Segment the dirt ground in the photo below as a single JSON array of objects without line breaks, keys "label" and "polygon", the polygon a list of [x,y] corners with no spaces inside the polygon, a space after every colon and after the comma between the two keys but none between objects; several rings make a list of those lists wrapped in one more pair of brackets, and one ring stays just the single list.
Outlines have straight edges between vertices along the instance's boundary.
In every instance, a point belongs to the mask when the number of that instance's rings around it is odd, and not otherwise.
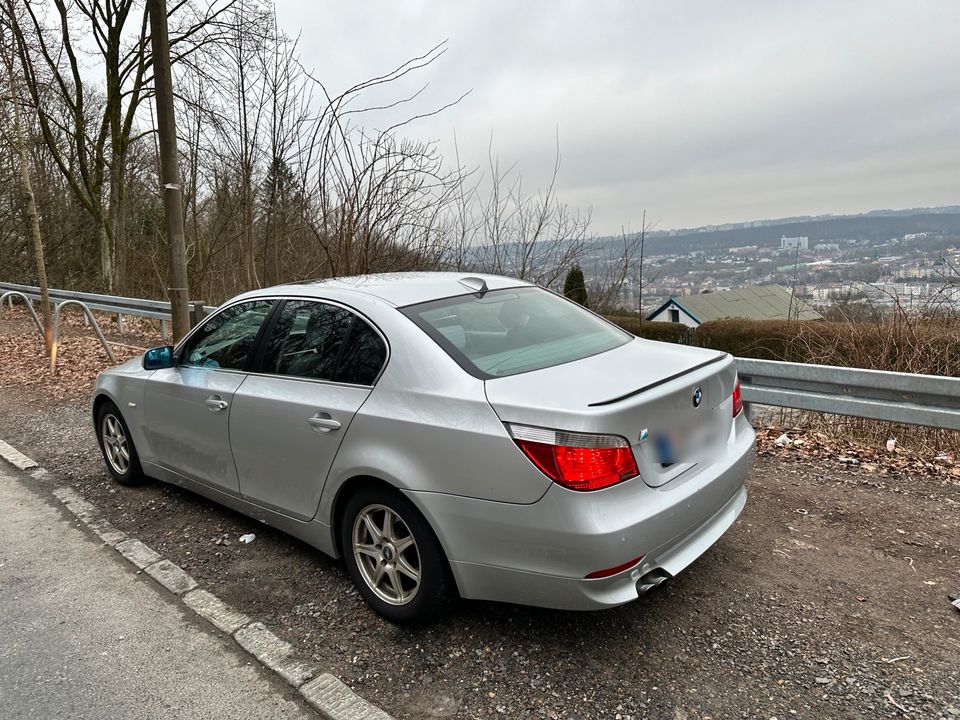
[{"label": "dirt ground", "polygon": [[[87,409],[90,376],[61,386],[20,365],[35,361],[22,322],[0,320],[0,343],[9,361],[0,366],[0,436],[55,473],[40,491],[68,482],[103,510],[113,524],[160,550],[225,600],[266,623],[302,653],[399,718],[648,718],[673,720],[718,718],[960,718],[960,614],[947,603],[946,594],[960,592],[960,479],[935,459],[888,463],[874,449],[845,447],[820,453],[774,446],[781,429],[764,431],[763,451],[748,481],[749,501],[739,521],[711,550],[658,593],[618,609],[593,613],[568,613],[481,602],[451,601],[437,622],[423,630],[400,629],[379,619],[360,601],[342,566],[295,540],[183,490],[155,483],[131,490],[112,484],[103,468]],[[89,369],[106,363],[100,350],[77,337],[74,362]],[[246,531],[257,535],[249,546],[236,541]],[[870,462],[853,464],[858,452]]]}]

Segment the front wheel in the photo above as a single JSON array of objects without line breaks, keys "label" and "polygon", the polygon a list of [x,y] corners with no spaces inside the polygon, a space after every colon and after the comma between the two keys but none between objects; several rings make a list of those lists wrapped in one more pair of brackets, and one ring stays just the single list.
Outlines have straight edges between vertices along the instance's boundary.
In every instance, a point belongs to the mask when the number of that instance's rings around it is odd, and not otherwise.
[{"label": "front wheel", "polygon": [[108,471],[117,482],[124,485],[135,485],[143,482],[144,478],[138,456],[127,426],[116,406],[107,400],[99,409],[97,415],[97,432],[98,440]]},{"label": "front wheel", "polygon": [[363,489],[349,498],[345,508],[340,530],[345,563],[354,583],[365,600],[378,614],[397,624],[412,625],[426,624],[434,617],[446,594],[447,570],[445,557],[430,527],[416,508],[397,491],[378,488]]}]

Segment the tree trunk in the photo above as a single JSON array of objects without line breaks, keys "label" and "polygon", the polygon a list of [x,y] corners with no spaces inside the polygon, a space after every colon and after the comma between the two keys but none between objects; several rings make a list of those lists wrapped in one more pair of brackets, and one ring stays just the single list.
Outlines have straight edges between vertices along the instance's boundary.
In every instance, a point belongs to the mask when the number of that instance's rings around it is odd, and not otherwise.
[{"label": "tree trunk", "polygon": [[105,217],[101,217],[99,225],[99,242],[100,274],[107,293],[113,292],[113,246],[109,224],[109,219]]},{"label": "tree trunk", "polygon": [[39,217],[30,173],[29,158],[26,148],[20,111],[20,98],[16,88],[13,70],[13,58],[4,58],[11,97],[14,119],[14,142],[19,162],[22,188],[34,250],[41,296],[41,307],[45,347],[48,357],[53,358],[53,332],[43,245],[39,222]]},{"label": "tree trunk", "polygon": [[189,298],[182,203],[170,63],[166,4],[165,0],[146,0],[150,17],[156,98],[158,134],[161,165],[161,181],[169,248],[168,289],[171,305],[172,333],[174,344],[190,330],[189,307]]}]

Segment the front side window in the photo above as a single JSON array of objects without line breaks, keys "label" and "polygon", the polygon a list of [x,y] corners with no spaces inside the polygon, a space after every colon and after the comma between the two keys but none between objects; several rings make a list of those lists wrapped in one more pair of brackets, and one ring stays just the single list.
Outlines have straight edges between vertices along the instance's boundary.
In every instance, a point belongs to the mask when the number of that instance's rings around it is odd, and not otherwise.
[{"label": "front side window", "polygon": [[262,367],[263,372],[280,375],[367,385],[372,384],[385,361],[386,348],[378,334],[363,320],[347,309],[322,302],[302,300],[287,300],[268,339]]},{"label": "front side window", "polygon": [[239,370],[244,370],[258,333],[274,302],[273,300],[257,300],[234,305],[212,316],[203,323],[198,331],[191,336],[183,349],[181,363],[189,366]]},{"label": "front side window", "polygon": [[401,310],[443,347],[465,370],[481,378],[501,377],[551,367],[605,352],[629,342],[633,336],[568,300],[537,287],[522,287],[453,297],[406,307]]}]

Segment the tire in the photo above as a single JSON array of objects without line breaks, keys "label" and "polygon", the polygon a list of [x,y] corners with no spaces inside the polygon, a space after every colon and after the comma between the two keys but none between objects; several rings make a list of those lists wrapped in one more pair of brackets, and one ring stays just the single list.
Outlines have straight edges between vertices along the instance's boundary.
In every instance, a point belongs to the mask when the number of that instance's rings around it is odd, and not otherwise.
[{"label": "tire", "polygon": [[98,442],[108,471],[115,481],[127,487],[143,483],[145,479],[136,449],[126,423],[116,406],[111,401],[105,401],[98,410],[96,418],[96,430]]},{"label": "tire", "polygon": [[[340,523],[340,538],[345,564],[353,582],[364,599],[379,615],[396,624],[416,626],[427,624],[433,619],[446,597],[448,585],[448,568],[445,556],[431,528],[415,506],[397,491],[381,487],[360,489],[348,499]],[[391,520],[390,527],[386,525],[388,515]]]}]

